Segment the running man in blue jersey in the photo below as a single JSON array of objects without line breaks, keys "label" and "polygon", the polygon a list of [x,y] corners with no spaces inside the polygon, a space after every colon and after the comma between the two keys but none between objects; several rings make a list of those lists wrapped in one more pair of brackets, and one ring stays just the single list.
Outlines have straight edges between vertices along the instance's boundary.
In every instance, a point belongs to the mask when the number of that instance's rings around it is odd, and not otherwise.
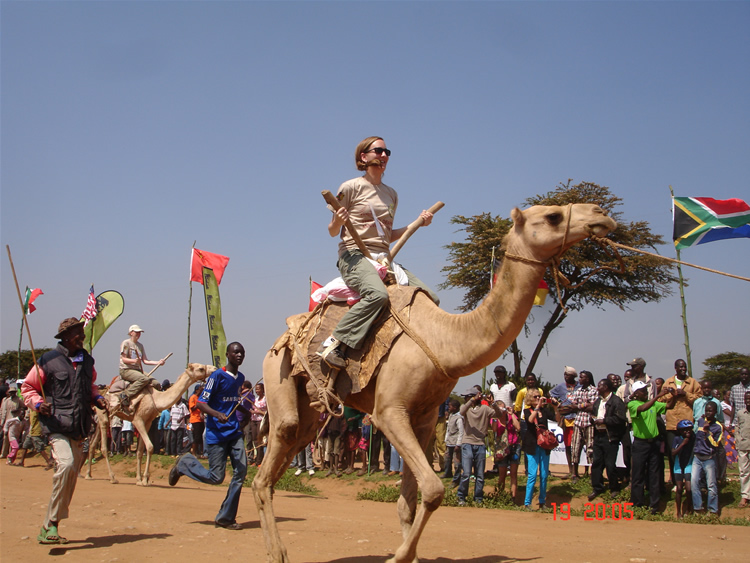
[{"label": "running man in blue jersey", "polygon": [[213,484],[221,484],[225,477],[226,459],[230,459],[233,470],[233,475],[223,503],[215,519],[215,526],[237,531],[242,528],[236,521],[241,489],[247,473],[247,460],[244,445],[243,433],[237,420],[235,406],[239,403],[240,393],[245,377],[239,370],[245,356],[244,346],[237,342],[233,342],[227,346],[226,354],[227,364],[223,369],[219,369],[212,373],[206,381],[205,387],[198,400],[197,406],[206,416],[205,426],[206,432],[206,451],[209,462],[209,469],[205,468],[194,455],[188,453],[180,457],[169,473],[169,485],[174,486],[182,475],[204,483]]}]

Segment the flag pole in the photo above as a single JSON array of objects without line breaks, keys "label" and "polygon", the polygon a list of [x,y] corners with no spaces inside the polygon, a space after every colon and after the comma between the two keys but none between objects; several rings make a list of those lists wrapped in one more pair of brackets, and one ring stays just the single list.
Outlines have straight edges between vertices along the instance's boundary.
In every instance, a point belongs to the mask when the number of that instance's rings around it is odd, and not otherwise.
[{"label": "flag pole", "polygon": [[[22,299],[13,262],[9,245],[6,245],[6,248],[13,276],[23,316],[23,322],[26,326],[32,357],[34,363],[34,367],[37,367],[37,374],[39,371],[31,335],[23,299]],[[40,384],[40,388],[43,401],[46,401],[45,393],[43,388]]]},{"label": "flag pole", "polygon": [[20,329],[19,342],[18,350],[17,365],[17,379],[20,379],[21,369],[21,359],[22,341],[23,337],[24,319],[22,315],[22,320]]},{"label": "flag pole", "polygon": [[[686,304],[684,292],[684,280],[680,262],[681,258],[679,249],[675,245],[676,257],[678,261],[677,265],[679,285],[682,312],[681,315],[684,333],[686,358],[688,373],[691,377],[695,377],[692,370],[691,353],[688,326],[686,312]],[[671,184],[669,188],[671,196],[673,200],[673,215],[674,213],[674,194]]]},{"label": "flag pole", "polygon": [[192,292],[192,266],[193,252],[197,241],[194,241],[191,250],[190,274],[189,277],[189,291],[188,308],[187,331],[186,363],[186,369],[189,364],[190,342],[191,322],[191,314]]}]

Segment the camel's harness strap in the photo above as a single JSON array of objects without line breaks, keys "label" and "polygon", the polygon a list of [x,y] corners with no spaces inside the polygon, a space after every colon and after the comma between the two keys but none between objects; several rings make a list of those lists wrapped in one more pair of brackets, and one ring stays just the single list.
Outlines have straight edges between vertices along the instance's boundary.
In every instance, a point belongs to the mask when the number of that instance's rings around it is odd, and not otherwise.
[{"label": "camel's harness strap", "polygon": [[405,320],[399,314],[393,306],[389,304],[390,311],[394,319],[408,336],[422,349],[438,370],[442,375],[449,379],[457,379],[449,375],[436,356],[431,350],[424,340],[415,332],[411,328]]}]

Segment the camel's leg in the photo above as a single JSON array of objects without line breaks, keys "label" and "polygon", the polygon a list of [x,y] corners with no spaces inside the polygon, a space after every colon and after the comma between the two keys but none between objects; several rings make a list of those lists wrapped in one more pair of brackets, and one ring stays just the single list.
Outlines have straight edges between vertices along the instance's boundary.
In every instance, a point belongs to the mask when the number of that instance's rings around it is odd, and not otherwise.
[{"label": "camel's leg", "polygon": [[264,361],[263,373],[269,412],[269,421],[270,425],[266,453],[260,468],[252,483],[252,488],[266,545],[268,561],[274,563],[289,563],[288,555],[279,535],[272,503],[272,488],[287,468],[292,458],[313,439],[318,425],[319,414],[309,406],[309,400],[304,390],[304,386],[298,387],[298,382],[289,376],[290,366],[288,357],[285,351],[277,355],[270,351]]},{"label": "camel's leg", "polygon": [[92,480],[92,468],[93,462],[95,455],[95,451],[99,444],[100,437],[100,433],[98,429],[98,422],[97,424],[97,429],[89,438],[89,446],[86,465],[87,465],[86,471],[83,477],[87,480]]},{"label": "camel's leg", "polygon": [[[404,541],[389,562],[396,563],[417,563],[418,559],[416,551],[418,542],[426,524],[433,512],[440,506],[446,490],[439,478],[428,463],[424,453],[437,419],[437,411],[423,416],[412,424],[405,410],[397,405],[388,406],[388,403],[376,417],[381,422],[380,427],[402,456],[405,465],[398,507]],[[417,488],[422,490],[422,504],[417,507]]]},{"label": "camel's leg", "polygon": [[101,444],[100,448],[103,454],[105,460],[109,475],[110,482],[113,484],[117,484],[118,482],[112,469],[109,458],[107,434],[107,429],[109,425],[109,415],[104,411],[99,411],[97,408],[97,422]]},{"label": "camel's leg", "polygon": [[[148,434],[148,429],[154,419],[146,421],[134,415],[132,422],[134,428],[138,430],[140,438],[136,454],[136,485],[149,486],[150,470],[150,463],[153,450],[153,445],[150,440]],[[146,451],[146,456],[145,471],[141,473],[141,466],[144,450]]]}]

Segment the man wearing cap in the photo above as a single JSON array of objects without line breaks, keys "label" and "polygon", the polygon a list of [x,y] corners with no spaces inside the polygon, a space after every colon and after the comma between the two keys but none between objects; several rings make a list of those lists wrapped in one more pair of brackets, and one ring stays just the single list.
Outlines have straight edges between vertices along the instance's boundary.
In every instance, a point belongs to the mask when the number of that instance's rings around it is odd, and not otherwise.
[{"label": "man wearing cap", "polygon": [[42,544],[66,544],[68,540],[58,534],[58,525],[60,520],[68,517],[68,508],[74,492],[83,458],[83,442],[87,438],[93,422],[92,404],[106,411],[107,403],[99,393],[93,359],[83,347],[84,337],[83,323],[76,318],[68,318],[61,322],[55,338],[60,339],[57,347],[43,355],[25,378],[22,388],[24,403],[39,414],[39,421],[47,434],[56,464],[52,493],[46,517],[37,539]]},{"label": "man wearing cap", "polygon": [[500,401],[507,406],[512,405],[515,399],[516,390],[515,383],[507,381],[507,369],[502,365],[496,365],[493,371],[496,381],[490,385],[490,390],[494,397],[495,401]]},{"label": "man wearing cap", "polygon": [[131,384],[119,396],[122,407],[127,408],[132,400],[142,389],[150,384],[158,390],[162,388],[156,379],[144,374],[143,365],[164,365],[165,360],[152,361],[148,360],[143,346],[138,340],[144,331],[136,324],[129,327],[129,338],[123,341],[120,348],[120,360],[119,371],[121,378]]},{"label": "man wearing cap", "polygon": [[[667,437],[666,441],[668,458],[670,467],[670,476],[672,484],[676,484],[674,476],[674,460],[671,446],[681,433],[677,430],[677,424],[682,420],[693,422],[693,402],[701,396],[701,388],[697,381],[688,375],[686,361],[678,358],[674,363],[675,375],[667,379],[662,388],[671,388],[675,389],[673,406],[666,411],[666,425]],[[666,402],[667,398],[661,397],[660,402]]]},{"label": "man wearing cap", "polygon": [[[660,461],[661,454],[657,416],[663,414],[672,403],[674,399],[674,388],[664,389],[660,394],[648,400],[648,385],[642,381],[636,381],[632,386],[632,395],[627,405],[628,411],[631,415],[633,436],[632,458],[631,501],[637,507],[644,506],[645,499],[644,486],[648,475],[650,508],[653,514],[658,514],[661,482],[664,475],[659,475]],[[668,394],[672,396],[667,403],[657,402],[659,398]]]},{"label": "man wearing cap", "polygon": [[[486,462],[486,454],[485,439],[490,423],[491,417],[495,416],[505,424],[507,420],[505,406],[500,407],[494,400],[493,396],[484,397],[480,387],[476,384],[464,394],[466,401],[460,408],[460,413],[464,418],[464,432],[461,447],[461,453],[462,473],[457,493],[460,506],[465,505],[469,487],[470,476],[473,468],[475,477],[474,502],[479,505],[483,502],[484,473]],[[490,405],[485,405],[480,402],[486,398]]]},{"label": "man wearing cap", "polygon": [[572,407],[573,403],[572,398],[574,393],[579,387],[577,382],[578,374],[575,368],[569,366],[565,366],[564,373],[564,381],[550,390],[550,396],[556,399],[560,405],[557,410],[558,424],[563,429],[563,439],[568,467],[569,472],[566,478],[572,478],[574,474],[571,452],[571,446],[576,414]]},{"label": "man wearing cap", "polygon": [[633,393],[633,386],[636,382],[641,381],[647,385],[648,399],[651,399],[657,395],[656,381],[645,373],[646,361],[641,357],[637,357],[625,364],[631,366],[631,377],[626,379],[623,392],[623,401],[627,404]]}]

